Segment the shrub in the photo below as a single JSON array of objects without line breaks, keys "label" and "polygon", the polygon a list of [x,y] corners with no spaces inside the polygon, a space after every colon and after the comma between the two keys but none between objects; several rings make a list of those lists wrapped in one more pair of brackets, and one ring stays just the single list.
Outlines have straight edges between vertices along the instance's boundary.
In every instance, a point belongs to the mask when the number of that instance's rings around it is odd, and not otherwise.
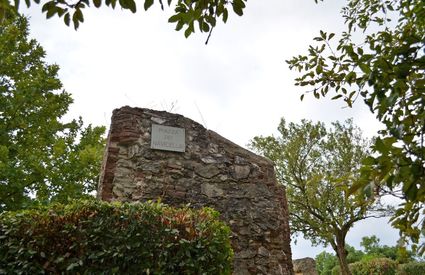
[{"label": "shrub", "polygon": [[350,264],[349,267],[352,275],[392,275],[396,274],[397,264],[396,262],[390,259],[386,258],[374,258],[376,259],[364,260]]},{"label": "shrub", "polygon": [[337,257],[332,254],[325,251],[324,251],[317,255],[315,259],[316,263],[316,268],[319,274],[322,275],[332,275],[332,270],[337,264],[338,266],[338,261]]},{"label": "shrub", "polygon": [[335,266],[334,266],[332,270],[331,269],[331,274],[334,275],[340,275],[341,273],[339,264]]},{"label": "shrub", "polygon": [[67,205],[55,204],[41,209],[16,212],[5,212],[0,215],[0,273],[11,274],[75,273],[86,274],[231,274],[232,254],[229,240],[230,229],[218,220],[218,213],[210,208],[192,210],[188,208],[176,209],[157,203],[142,203],[132,204],[110,203],[95,201],[77,201]]},{"label": "shrub", "polygon": [[398,271],[397,274],[402,275],[412,275],[425,274],[425,262],[410,262],[410,263],[399,265]]}]

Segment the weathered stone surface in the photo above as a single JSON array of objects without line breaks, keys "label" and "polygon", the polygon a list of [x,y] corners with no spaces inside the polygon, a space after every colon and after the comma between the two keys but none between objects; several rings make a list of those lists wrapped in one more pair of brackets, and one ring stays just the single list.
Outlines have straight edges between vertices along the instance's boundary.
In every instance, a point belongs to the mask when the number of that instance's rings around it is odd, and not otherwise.
[{"label": "weathered stone surface", "polygon": [[264,257],[268,257],[270,256],[270,252],[264,247],[262,246],[260,247],[259,247],[257,255],[259,255]]},{"label": "weathered stone surface", "polygon": [[240,179],[245,179],[249,176],[250,172],[250,168],[249,165],[242,165],[244,166],[239,165],[235,165],[234,168],[234,172],[235,178],[239,180]]},{"label": "weathered stone surface", "polygon": [[195,173],[203,178],[210,179],[220,173],[220,171],[218,167],[214,165],[204,165],[200,164],[195,166]]},{"label": "weathered stone surface", "polygon": [[307,257],[306,258],[298,259],[294,260],[293,263],[294,270],[296,275],[317,275],[318,273],[316,268],[316,264],[314,259]]},{"label": "weathered stone surface", "polygon": [[[212,131],[206,129],[199,124],[180,115],[146,109],[125,107],[114,110],[111,124],[98,191],[98,195],[101,199],[111,201],[142,201],[160,199],[165,203],[175,206],[180,206],[189,203],[194,207],[210,206],[221,212],[221,219],[229,225],[232,231],[232,246],[235,253],[233,274],[293,274],[287,206],[284,187],[277,184],[272,163],[229,141]],[[176,152],[151,149],[151,124],[157,124],[185,129],[185,152]]]},{"label": "weathered stone surface", "polygon": [[210,198],[215,197],[221,197],[224,195],[224,191],[216,185],[207,183],[205,183],[201,185],[201,190],[202,194],[203,194]]}]

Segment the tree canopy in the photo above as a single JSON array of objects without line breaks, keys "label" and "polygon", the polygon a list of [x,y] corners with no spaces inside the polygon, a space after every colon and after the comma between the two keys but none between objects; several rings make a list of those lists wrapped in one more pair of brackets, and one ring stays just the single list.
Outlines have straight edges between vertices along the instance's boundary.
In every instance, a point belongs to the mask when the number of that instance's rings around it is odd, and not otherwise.
[{"label": "tree canopy", "polygon": [[69,199],[82,197],[95,190],[98,176],[104,143],[104,127],[84,127],[81,119],[63,123],[62,119],[72,101],[71,96],[64,91],[58,91],[63,87],[57,75],[59,69],[58,65],[48,65],[44,61],[45,52],[37,42],[28,38],[28,23],[26,18],[18,16],[0,22],[0,211],[21,209],[37,204],[44,204],[54,200],[64,202]]},{"label": "tree canopy", "polygon": [[[165,5],[174,7],[174,14],[167,20],[171,23],[175,23],[177,32],[184,29],[184,35],[187,37],[194,33],[196,28],[201,32],[211,33],[220,18],[226,24],[229,14],[229,10],[242,17],[247,0],[234,0],[230,1],[224,0],[167,0],[165,1],[143,0],[143,9],[146,11],[153,6],[155,2],[163,9]],[[46,13],[46,18],[50,18],[56,16],[63,18],[65,24],[69,26],[72,24],[76,30],[84,20],[83,9],[90,7],[98,8],[105,6],[115,9],[117,7],[136,13],[137,7],[135,0],[80,0],[76,1],[68,0],[51,0],[46,2],[42,6],[42,12]],[[8,12],[17,12],[21,1],[15,0],[12,5],[9,0],[0,0],[0,19]],[[28,7],[32,4],[40,4],[40,0],[25,0],[25,3]]]},{"label": "tree canopy", "polygon": [[345,238],[351,227],[357,222],[372,216],[380,216],[386,213],[385,209],[378,204],[372,199],[365,199],[357,195],[348,193],[349,188],[357,183],[360,179],[359,171],[362,160],[368,156],[368,149],[369,141],[363,138],[360,130],[350,119],[344,123],[336,122],[332,124],[332,128],[327,129],[323,123],[314,123],[303,119],[300,124],[288,123],[283,118],[278,128],[280,136],[255,137],[251,143],[251,147],[273,161],[276,169],[278,180],[286,187],[290,218],[291,233],[301,234],[307,239],[311,240],[313,244],[330,244],[338,256],[341,269],[344,274],[349,274]]},{"label": "tree canopy", "polygon": [[318,44],[309,46],[308,54],[294,57],[288,61],[289,67],[302,73],[296,80],[296,85],[310,87],[307,93],[311,93],[317,98],[333,95],[332,99],[343,99],[349,107],[357,100],[362,100],[385,126],[372,146],[373,154],[364,160],[362,170],[363,180],[352,186],[352,192],[359,190],[368,195],[385,192],[391,192],[404,200],[393,218],[393,224],[406,237],[417,243],[421,232],[425,232],[425,223],[422,217],[425,213],[425,149],[424,145],[425,135],[425,4],[423,0],[349,0],[342,11],[347,30],[338,35],[320,30],[320,36],[313,38]]}]

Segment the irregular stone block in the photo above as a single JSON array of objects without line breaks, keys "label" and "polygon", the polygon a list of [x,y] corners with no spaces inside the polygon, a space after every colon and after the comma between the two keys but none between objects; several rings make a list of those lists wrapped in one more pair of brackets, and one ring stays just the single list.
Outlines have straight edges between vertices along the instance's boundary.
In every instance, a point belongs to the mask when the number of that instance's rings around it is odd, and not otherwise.
[{"label": "irregular stone block", "polygon": [[235,178],[238,179],[245,179],[249,176],[250,172],[250,168],[249,165],[236,165],[234,166],[234,170]]},{"label": "irregular stone block", "polygon": [[219,174],[220,172],[219,168],[214,165],[196,165],[195,168],[195,173],[203,178],[208,179],[210,179],[215,176]]}]

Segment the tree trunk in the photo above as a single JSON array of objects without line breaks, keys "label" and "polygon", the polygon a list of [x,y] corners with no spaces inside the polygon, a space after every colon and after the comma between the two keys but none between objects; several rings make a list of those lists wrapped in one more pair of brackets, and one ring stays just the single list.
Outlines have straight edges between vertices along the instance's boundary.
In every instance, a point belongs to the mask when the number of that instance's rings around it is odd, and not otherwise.
[{"label": "tree trunk", "polygon": [[341,273],[343,275],[351,275],[351,273],[348,267],[347,257],[348,253],[345,248],[345,240],[346,232],[339,232],[336,237],[336,247],[334,247],[334,249],[337,255],[339,262]]}]

